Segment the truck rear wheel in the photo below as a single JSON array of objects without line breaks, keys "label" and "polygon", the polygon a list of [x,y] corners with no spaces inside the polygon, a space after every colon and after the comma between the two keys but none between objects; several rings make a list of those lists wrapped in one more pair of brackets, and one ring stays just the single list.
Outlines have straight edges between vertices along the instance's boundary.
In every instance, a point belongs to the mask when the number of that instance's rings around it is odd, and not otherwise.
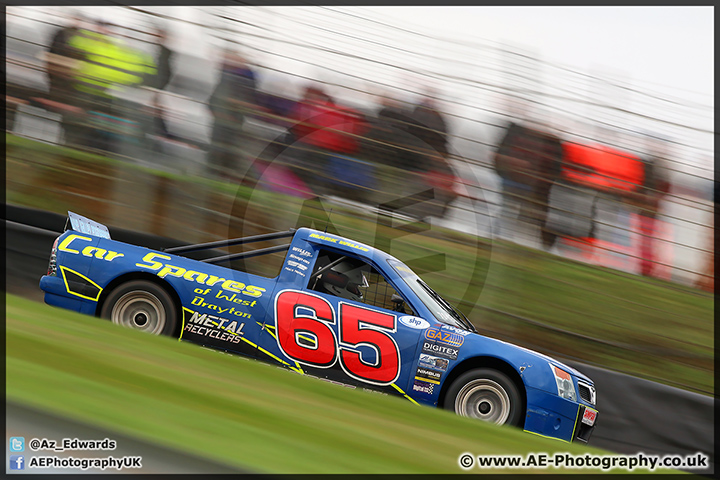
[{"label": "truck rear wheel", "polygon": [[144,280],[134,280],[122,284],[113,289],[106,299],[101,310],[101,317],[110,319],[113,323],[157,335],[174,335],[178,322],[178,311],[172,298],[165,289],[155,283]]}]

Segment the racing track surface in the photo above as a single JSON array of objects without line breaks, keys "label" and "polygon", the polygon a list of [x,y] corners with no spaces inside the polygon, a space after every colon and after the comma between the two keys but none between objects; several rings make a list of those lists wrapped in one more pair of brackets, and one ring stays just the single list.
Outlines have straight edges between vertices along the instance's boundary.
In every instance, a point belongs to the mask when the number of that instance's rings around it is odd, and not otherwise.
[{"label": "racing track surface", "polygon": [[[706,453],[710,458],[710,468],[705,471],[694,471],[694,473],[710,474],[714,473],[714,398],[596,367],[562,360],[591,377],[597,386],[599,417],[596,429],[590,442],[592,446],[620,453],[631,454],[642,452],[649,454],[684,454]],[[63,230],[65,217],[57,214],[17,207],[6,206],[6,283],[8,292],[38,301],[43,298],[38,282],[47,269],[49,254],[53,241]],[[220,465],[204,464],[199,471],[200,464],[188,456],[137,442],[138,448],[131,455],[148,455],[158,468],[169,467],[173,472],[208,471],[212,468],[230,470]],[[112,232],[113,239],[154,248],[181,243],[174,241],[114,228]],[[64,420],[51,416],[47,423],[57,428]],[[10,429],[12,416],[8,414],[8,436],[12,435]],[[92,438],[109,436],[98,432]],[[15,411],[21,411],[22,407],[14,406]],[[167,473],[171,470],[156,470]]]}]

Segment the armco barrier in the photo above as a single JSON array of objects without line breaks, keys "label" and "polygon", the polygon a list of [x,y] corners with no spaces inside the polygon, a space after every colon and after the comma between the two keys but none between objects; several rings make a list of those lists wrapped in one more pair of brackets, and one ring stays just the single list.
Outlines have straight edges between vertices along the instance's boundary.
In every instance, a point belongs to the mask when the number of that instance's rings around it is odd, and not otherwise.
[{"label": "armco barrier", "polygon": [[[691,454],[702,452],[710,457],[710,469],[696,473],[710,474],[714,472],[714,398],[592,366],[566,361],[571,365],[589,376],[596,384],[600,414],[597,427],[591,439],[592,446],[615,452],[629,454],[641,452],[648,454]],[[55,238],[63,229],[66,218],[62,215],[19,207],[6,206],[6,271],[7,291],[42,301],[42,293],[38,286],[39,279],[47,270],[50,249]],[[113,228],[111,233],[114,239],[153,248],[179,244],[174,240]]]}]

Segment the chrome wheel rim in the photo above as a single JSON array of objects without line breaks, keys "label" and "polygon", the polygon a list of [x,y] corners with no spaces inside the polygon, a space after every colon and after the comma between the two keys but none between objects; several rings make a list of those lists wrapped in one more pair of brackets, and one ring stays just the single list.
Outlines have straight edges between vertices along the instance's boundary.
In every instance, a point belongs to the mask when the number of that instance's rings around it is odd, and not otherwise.
[{"label": "chrome wheel rim", "polygon": [[511,406],[509,396],[505,390],[501,385],[494,381],[486,379],[477,379],[469,382],[461,389],[456,398],[455,403],[455,410],[457,414],[471,418],[475,418],[497,424],[503,424],[507,421],[510,414]]},{"label": "chrome wheel rim", "polygon": [[166,322],[165,310],[160,300],[154,295],[148,292],[142,291],[128,292],[120,298],[115,304],[112,310],[111,319],[113,323],[135,329],[158,335],[162,332]]}]

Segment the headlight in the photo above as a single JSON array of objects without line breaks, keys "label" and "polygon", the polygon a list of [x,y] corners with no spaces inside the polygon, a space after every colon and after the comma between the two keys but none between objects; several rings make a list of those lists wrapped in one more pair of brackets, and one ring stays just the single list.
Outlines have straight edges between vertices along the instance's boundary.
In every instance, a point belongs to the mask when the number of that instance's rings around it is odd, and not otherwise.
[{"label": "headlight", "polygon": [[569,373],[553,365],[550,365],[557,383],[558,395],[562,398],[569,399],[573,401],[577,401],[576,391],[575,390],[572,379]]}]

